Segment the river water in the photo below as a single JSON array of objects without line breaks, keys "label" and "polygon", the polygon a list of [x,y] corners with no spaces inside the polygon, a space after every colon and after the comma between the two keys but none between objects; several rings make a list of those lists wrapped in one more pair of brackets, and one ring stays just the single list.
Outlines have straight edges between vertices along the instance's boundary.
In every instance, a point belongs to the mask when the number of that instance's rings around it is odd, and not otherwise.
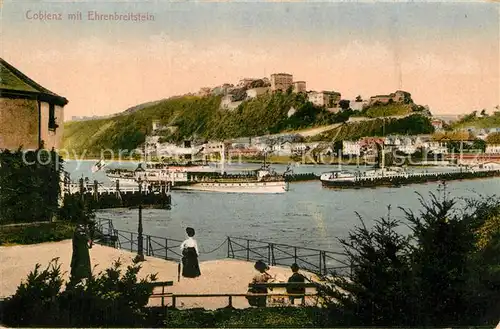
[{"label": "river water", "polygon": [[[188,192],[172,191],[172,210],[144,209],[143,214],[144,234],[183,240],[185,236],[185,227],[190,226],[196,229],[196,237],[202,252],[210,251],[220,245],[228,236],[241,237],[333,251],[342,251],[336,237],[345,237],[355,226],[360,224],[356,212],[363,218],[367,226],[371,226],[375,220],[388,214],[387,206],[391,205],[391,216],[404,220],[403,213],[398,206],[418,212],[421,208],[417,193],[428,199],[429,192],[438,193],[438,183],[432,183],[394,188],[386,188],[347,190],[333,190],[322,187],[319,181],[290,183],[290,190],[283,194],[227,194],[204,192]],[[468,197],[497,194],[500,190],[500,178],[448,182],[446,189],[452,197]],[[114,228],[137,232],[137,210],[121,209],[98,211],[97,217],[113,219]],[[102,171],[92,174],[90,169],[96,161],[69,161],[64,165],[74,181],[83,176],[108,184],[112,184]],[[319,173],[339,168],[336,166],[318,165],[293,167],[295,173]],[[202,255],[201,259],[221,258],[225,253],[221,250],[210,254]],[[136,163],[123,163],[118,166],[125,168],[136,168]],[[276,172],[284,171],[286,166],[282,165],[275,165]],[[403,225],[398,230],[408,233],[409,229]],[[247,168],[255,168],[259,165],[242,164]],[[426,169],[438,172],[445,169]]]}]

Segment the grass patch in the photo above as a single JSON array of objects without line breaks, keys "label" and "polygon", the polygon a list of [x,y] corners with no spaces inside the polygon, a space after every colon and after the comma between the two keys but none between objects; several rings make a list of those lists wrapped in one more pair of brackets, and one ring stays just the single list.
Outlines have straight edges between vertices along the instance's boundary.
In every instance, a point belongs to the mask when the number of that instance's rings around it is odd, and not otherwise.
[{"label": "grass patch", "polygon": [[0,246],[4,246],[32,244],[47,242],[54,242],[72,238],[75,226],[71,223],[63,222],[49,222],[45,223],[38,223],[22,225],[8,225],[0,226]]},{"label": "grass patch", "polygon": [[364,115],[367,117],[374,118],[392,116],[397,116],[404,115],[408,114],[412,112],[412,106],[405,104],[400,104],[394,103],[396,104],[374,105],[367,109]]}]

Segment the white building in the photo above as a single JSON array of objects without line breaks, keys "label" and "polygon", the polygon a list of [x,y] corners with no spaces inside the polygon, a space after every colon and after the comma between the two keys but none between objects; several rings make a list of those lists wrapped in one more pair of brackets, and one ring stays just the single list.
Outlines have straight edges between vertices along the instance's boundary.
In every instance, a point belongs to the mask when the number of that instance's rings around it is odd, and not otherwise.
[{"label": "white building", "polygon": [[342,154],[345,155],[353,155],[357,156],[361,155],[361,146],[359,142],[360,141],[343,141],[342,144]]},{"label": "white building", "polygon": [[292,155],[292,143],[288,141],[286,141],[284,142],[277,143],[273,144],[270,148],[270,151],[274,154],[280,156],[288,156]]},{"label": "white building", "polygon": [[264,94],[268,93],[270,89],[269,87],[260,87],[256,88],[249,89],[246,91],[247,97],[247,99],[252,99]]},{"label": "white building", "polygon": [[322,92],[311,91],[313,92],[308,93],[308,100],[312,103],[317,106],[336,107],[337,107],[340,100],[340,93],[332,92],[320,91]]},{"label": "white building", "polygon": [[368,105],[368,101],[364,101],[356,102],[356,100],[350,100],[350,108],[355,111],[359,111],[364,110],[362,109]]},{"label": "white building", "polygon": [[496,144],[498,145],[487,145],[485,151],[485,153],[490,154],[500,154],[500,145]]}]

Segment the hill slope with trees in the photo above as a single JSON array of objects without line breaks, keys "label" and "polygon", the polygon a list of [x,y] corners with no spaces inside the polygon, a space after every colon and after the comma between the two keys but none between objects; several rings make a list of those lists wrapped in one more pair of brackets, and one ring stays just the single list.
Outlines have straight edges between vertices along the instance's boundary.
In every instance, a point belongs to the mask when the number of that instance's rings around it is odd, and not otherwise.
[{"label": "hill slope with trees", "polygon": [[[326,108],[316,106],[309,102],[306,95],[287,92],[283,93],[266,94],[254,99],[244,101],[235,109],[231,111],[220,108],[221,96],[200,97],[190,96],[177,97],[157,102],[129,114],[98,120],[69,122],[65,123],[64,138],[64,148],[77,155],[98,156],[103,149],[120,150],[133,150],[145,142],[145,137],[152,132],[152,120],[159,120],[161,124],[172,128],[163,132],[162,141],[180,142],[185,139],[218,140],[241,137],[265,135],[337,123],[346,122],[350,116],[360,113],[347,108],[337,113],[329,112]],[[374,126],[379,126],[380,122],[375,122]]]}]

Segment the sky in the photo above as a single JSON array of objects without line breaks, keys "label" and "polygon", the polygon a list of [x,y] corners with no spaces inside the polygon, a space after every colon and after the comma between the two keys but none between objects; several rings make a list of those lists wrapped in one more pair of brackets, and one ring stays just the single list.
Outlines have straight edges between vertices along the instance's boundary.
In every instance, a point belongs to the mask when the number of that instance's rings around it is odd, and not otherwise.
[{"label": "sky", "polygon": [[[271,73],[284,72],[293,74],[295,80],[306,80],[308,90],[334,90],[340,92],[344,100],[390,93],[400,89],[410,92],[415,103],[429,106],[434,114],[459,114],[500,105],[500,23],[500,2],[425,2],[419,1],[403,2],[247,1],[79,1],[3,0],[1,6],[0,56],[37,82],[69,100],[65,110],[65,120],[75,116],[109,115],[138,104],[196,91],[201,87],[237,82],[244,77],[269,77]],[[127,21],[98,21],[88,19],[90,11],[102,14],[144,13],[155,19],[141,22]],[[35,19],[47,13],[59,15],[63,20]],[[82,20],[70,20],[68,14],[82,12]]]}]

